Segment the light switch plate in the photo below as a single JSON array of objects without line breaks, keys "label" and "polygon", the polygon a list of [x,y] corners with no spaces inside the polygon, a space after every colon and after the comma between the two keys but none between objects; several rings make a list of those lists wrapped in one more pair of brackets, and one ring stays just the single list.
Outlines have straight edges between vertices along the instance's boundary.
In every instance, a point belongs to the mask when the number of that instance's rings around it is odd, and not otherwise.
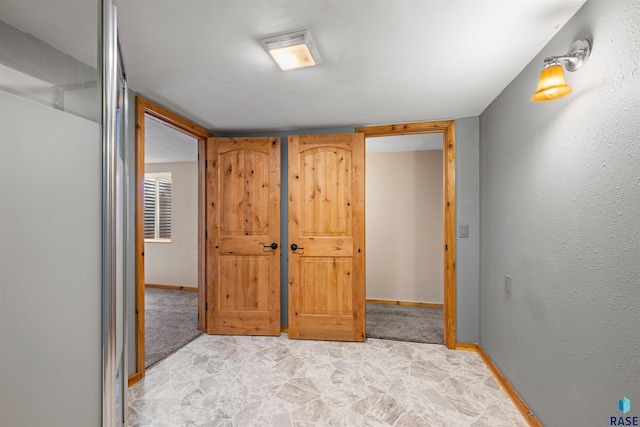
[{"label": "light switch plate", "polygon": [[468,238],[469,236],[469,227],[466,223],[465,225],[460,225],[459,228],[459,237],[462,238]]},{"label": "light switch plate", "polygon": [[507,275],[505,277],[505,292],[510,295],[512,292],[512,280],[511,276]]}]

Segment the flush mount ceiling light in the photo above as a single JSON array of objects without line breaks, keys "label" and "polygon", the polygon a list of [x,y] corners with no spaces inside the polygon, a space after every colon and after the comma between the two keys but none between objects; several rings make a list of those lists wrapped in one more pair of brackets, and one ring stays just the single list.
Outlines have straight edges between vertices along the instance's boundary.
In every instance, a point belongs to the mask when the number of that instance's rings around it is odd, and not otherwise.
[{"label": "flush mount ceiling light", "polygon": [[303,30],[261,39],[260,43],[282,70],[287,70],[317,65],[323,61],[310,34],[307,30]]},{"label": "flush mount ceiling light", "polygon": [[592,45],[590,40],[584,38],[575,41],[571,46],[568,53],[563,56],[556,56],[545,58],[545,64],[541,73],[537,91],[532,97],[532,101],[537,102],[542,102],[557,99],[570,93],[573,89],[566,84],[564,74],[561,63],[564,63],[566,70],[572,72],[578,70],[587,60],[591,52]]}]

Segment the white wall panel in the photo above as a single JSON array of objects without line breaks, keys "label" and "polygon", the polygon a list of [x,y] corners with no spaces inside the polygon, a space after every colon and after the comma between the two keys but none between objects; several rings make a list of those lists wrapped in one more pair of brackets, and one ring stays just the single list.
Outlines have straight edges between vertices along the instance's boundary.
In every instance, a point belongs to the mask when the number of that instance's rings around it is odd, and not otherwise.
[{"label": "white wall panel", "polygon": [[100,124],[0,91],[0,426],[94,426],[100,424],[101,414],[101,139]]}]

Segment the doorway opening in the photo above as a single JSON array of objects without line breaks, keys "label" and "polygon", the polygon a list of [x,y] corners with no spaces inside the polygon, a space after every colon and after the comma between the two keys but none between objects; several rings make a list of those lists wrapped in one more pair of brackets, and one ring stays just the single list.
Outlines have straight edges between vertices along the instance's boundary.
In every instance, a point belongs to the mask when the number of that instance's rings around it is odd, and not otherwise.
[{"label": "doorway opening", "polygon": [[[443,216],[442,221],[443,227],[441,256],[443,281],[442,307],[443,313],[444,344],[449,348],[455,348],[456,341],[455,336],[455,121],[439,121],[363,127],[356,130],[362,132],[367,140],[379,137],[385,137],[405,135],[441,134],[442,160],[442,186]],[[391,248],[397,255],[402,256],[404,248]],[[426,255],[422,259],[418,256],[418,260],[425,262]]]},{"label": "doorway opening", "polygon": [[443,300],[444,296],[442,243],[443,239],[443,137],[441,133],[433,133],[366,138],[366,234],[367,276],[366,299],[367,337],[434,344],[444,344]]},{"label": "doorway opening", "polygon": [[197,158],[197,139],[178,131],[149,115],[145,115],[144,223],[145,254],[144,258],[145,288],[145,365],[147,369],[202,333],[197,328],[197,297],[198,283],[197,246],[198,222],[197,177],[198,173]]},{"label": "doorway opening", "polygon": [[[194,316],[189,311],[197,307],[197,330],[206,331],[205,300],[205,252],[204,248],[205,220],[205,141],[212,133],[150,101],[138,96],[136,100],[136,164],[135,168],[136,196],[135,231],[135,291],[136,371],[129,379],[129,387],[144,377],[146,367],[162,359],[172,349],[197,332],[185,317]],[[147,350],[146,340],[147,332],[154,337],[154,348]],[[147,326],[145,312],[154,314]],[[176,331],[183,336],[175,340]],[[167,328],[175,329],[169,334]]]}]

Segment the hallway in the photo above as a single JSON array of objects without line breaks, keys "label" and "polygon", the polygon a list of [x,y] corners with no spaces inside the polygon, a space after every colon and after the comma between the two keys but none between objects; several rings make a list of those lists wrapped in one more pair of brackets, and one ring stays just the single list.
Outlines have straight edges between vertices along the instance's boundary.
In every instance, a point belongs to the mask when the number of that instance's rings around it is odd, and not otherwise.
[{"label": "hallway", "polygon": [[173,425],[206,426],[272,426],[283,427],[297,425],[347,426],[504,426],[514,427],[527,425],[501,387],[476,353],[446,350],[445,346],[370,339],[365,343],[351,343],[289,340],[285,333],[279,337],[201,336],[148,371],[146,377],[129,390],[129,426]]}]

